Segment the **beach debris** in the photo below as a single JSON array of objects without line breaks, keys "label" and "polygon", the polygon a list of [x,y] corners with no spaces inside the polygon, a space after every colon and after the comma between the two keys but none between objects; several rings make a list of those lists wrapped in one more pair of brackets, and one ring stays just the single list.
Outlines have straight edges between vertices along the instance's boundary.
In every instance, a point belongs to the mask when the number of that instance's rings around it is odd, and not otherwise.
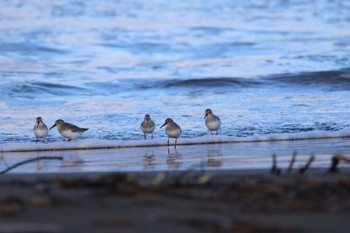
[{"label": "beach debris", "polygon": [[334,173],[338,172],[338,168],[337,167],[339,163],[339,159],[338,159],[337,155],[334,155],[331,160],[331,165],[329,169],[328,170],[329,173]]},{"label": "beach debris", "polygon": [[208,183],[211,179],[211,176],[209,174],[205,173],[206,174],[201,174],[203,175],[199,176],[197,182],[198,180],[198,184],[204,184]]},{"label": "beach debris", "polygon": [[[280,224],[279,220],[271,222],[250,220],[245,216],[267,216],[287,213],[293,216],[313,213],[312,217],[318,221],[324,219],[318,217],[319,212],[332,216],[336,213],[334,219],[338,222],[338,215],[347,214],[350,209],[350,202],[345,199],[350,193],[350,182],[346,177],[329,182],[322,179],[311,179],[307,182],[300,182],[292,177],[276,177],[272,179],[270,174],[259,173],[254,175],[242,176],[235,172],[217,175],[207,171],[198,177],[198,170],[194,170],[191,174],[187,174],[185,182],[179,184],[169,178],[176,178],[182,171],[167,172],[163,174],[151,176],[137,173],[130,183],[129,172],[89,176],[45,176],[29,179],[7,179],[5,176],[1,183],[3,193],[0,197],[0,217],[6,221],[6,216],[13,224],[11,230],[5,230],[0,226],[0,232],[73,232],[84,225],[89,231],[100,232],[110,229],[138,232],[141,227],[157,231],[165,226],[186,229],[192,228],[194,232],[244,232],[248,233],[259,232],[305,232],[298,221],[292,229],[287,225]],[[38,225],[34,228],[23,230],[16,228],[26,216],[29,220],[33,215],[44,222],[50,222],[54,218],[57,229],[53,228],[46,231]],[[141,183],[149,179],[163,181],[158,186],[145,185]],[[47,186],[42,193],[33,186],[42,184]],[[199,184],[197,179],[206,181],[211,174],[210,182]],[[348,226],[346,218],[340,223],[345,223],[345,233]],[[11,198],[4,192],[13,193]],[[166,183],[161,179],[166,174]],[[47,193],[46,189],[53,190]],[[68,220],[63,216],[69,216]]]},{"label": "beach debris", "polygon": [[0,204],[0,214],[4,216],[12,216],[22,211],[23,209],[23,204],[21,200],[17,200],[16,198],[12,198],[10,197],[9,199],[4,201],[1,203]]},{"label": "beach debris", "polygon": [[125,181],[129,183],[133,183],[135,180],[135,175],[130,173],[131,174],[127,174],[126,179]]},{"label": "beach debris", "polygon": [[164,172],[159,172],[153,179],[151,183],[154,186],[158,186],[163,182],[166,177],[166,173]]},{"label": "beach debris", "polygon": [[27,202],[32,205],[35,206],[47,206],[53,203],[52,202],[52,201],[50,197],[49,196],[37,195],[36,196],[32,196],[27,199]]},{"label": "beach debris", "polygon": [[314,160],[315,159],[315,155],[313,154],[311,154],[308,161],[307,162],[304,167],[303,167],[299,169],[299,174],[303,174],[307,171]]},{"label": "beach debris", "polygon": [[275,153],[273,154],[272,155],[272,162],[271,173],[276,175],[280,175],[281,173],[281,168],[280,170],[277,166],[277,162],[276,155]]},{"label": "beach debris", "polygon": [[35,162],[41,160],[63,160],[63,157],[57,156],[40,156],[42,157],[37,157],[25,160],[17,163],[13,165],[6,168],[5,170],[1,171],[0,170],[0,175],[5,174],[11,170],[15,168],[28,163]]},{"label": "beach debris", "polygon": [[190,170],[185,170],[181,172],[175,177],[174,182],[173,180],[174,185],[179,185],[183,184],[184,180],[185,177],[195,171],[192,169],[188,169]]},{"label": "beach debris", "polygon": [[346,157],[340,153],[336,153],[332,158],[332,161],[331,166],[328,170],[329,173],[334,173],[338,172],[338,168],[337,168],[340,161],[343,161],[347,163],[350,163],[350,158]]},{"label": "beach debris", "polygon": [[288,175],[290,172],[291,174],[291,172],[293,168],[293,166],[296,160],[297,152],[298,151],[294,151],[292,157],[290,161],[289,166],[287,170]]}]

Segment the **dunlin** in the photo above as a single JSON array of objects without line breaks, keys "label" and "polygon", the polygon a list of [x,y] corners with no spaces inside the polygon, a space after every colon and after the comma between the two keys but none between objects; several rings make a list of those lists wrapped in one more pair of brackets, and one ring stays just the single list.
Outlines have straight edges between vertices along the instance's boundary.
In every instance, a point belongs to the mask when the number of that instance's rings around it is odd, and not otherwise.
[{"label": "dunlin", "polygon": [[36,119],[36,123],[33,130],[36,137],[36,143],[37,143],[39,138],[41,138],[43,139],[43,143],[45,142],[45,138],[46,138],[48,133],[48,129],[46,125],[44,123],[41,117],[37,117]]},{"label": "dunlin", "polygon": [[159,128],[161,128],[166,125],[165,131],[168,137],[168,140],[167,143],[169,147],[169,138],[175,138],[175,148],[177,143],[177,138],[181,135],[182,131],[179,125],[176,124],[171,118],[167,118],[165,121],[165,123]]},{"label": "dunlin", "polygon": [[81,128],[71,124],[67,123],[60,119],[58,121],[57,119],[55,123],[50,129],[50,130],[56,126],[57,126],[59,132],[63,137],[68,138],[68,141],[73,140],[82,135],[88,128]]},{"label": "dunlin", "polygon": [[155,129],[155,124],[151,119],[149,114],[146,114],[144,118],[144,121],[141,123],[140,128],[144,134],[144,138],[146,139],[146,134],[152,134],[152,140],[153,138],[153,133]]},{"label": "dunlin", "polygon": [[213,114],[211,109],[206,109],[205,111],[205,115],[204,120],[205,118],[205,123],[208,129],[213,133],[213,131],[216,131],[216,134],[218,134],[218,130],[219,130],[221,125],[221,121],[220,118]]}]

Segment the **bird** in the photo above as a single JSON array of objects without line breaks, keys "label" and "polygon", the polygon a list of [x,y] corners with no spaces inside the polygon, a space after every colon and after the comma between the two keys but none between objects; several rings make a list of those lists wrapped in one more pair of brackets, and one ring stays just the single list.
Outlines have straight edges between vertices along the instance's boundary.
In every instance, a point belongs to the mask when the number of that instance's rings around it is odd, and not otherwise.
[{"label": "bird", "polygon": [[36,136],[36,143],[37,143],[39,138],[42,138],[43,140],[43,144],[45,141],[46,136],[47,138],[48,132],[48,128],[43,121],[41,117],[37,117],[36,119],[36,123],[35,123],[33,131],[34,131],[34,135]]},{"label": "bird", "polygon": [[180,135],[181,135],[182,131],[179,125],[174,122],[171,118],[167,118],[165,121],[165,123],[159,128],[161,128],[166,125],[165,132],[167,134],[168,138],[167,144],[169,147],[169,138],[175,138],[175,147],[176,149],[177,140]]},{"label": "bird", "polygon": [[146,135],[147,133],[152,134],[152,140],[153,138],[153,133],[155,129],[155,124],[151,119],[149,114],[146,114],[144,118],[144,121],[141,123],[140,128],[144,134],[144,138],[146,139]]},{"label": "bird", "polygon": [[68,138],[68,141],[74,140],[78,137],[82,135],[84,132],[88,130],[88,128],[81,128],[72,124],[64,122],[62,119],[58,119],[52,127],[50,127],[50,130],[56,126],[57,126],[59,132],[63,137]]},{"label": "bird", "polygon": [[218,134],[218,130],[219,130],[221,125],[221,121],[220,118],[213,114],[211,109],[206,109],[204,118],[205,120],[205,124],[207,127],[211,132],[212,135],[214,130],[215,132],[216,130],[216,135]]}]

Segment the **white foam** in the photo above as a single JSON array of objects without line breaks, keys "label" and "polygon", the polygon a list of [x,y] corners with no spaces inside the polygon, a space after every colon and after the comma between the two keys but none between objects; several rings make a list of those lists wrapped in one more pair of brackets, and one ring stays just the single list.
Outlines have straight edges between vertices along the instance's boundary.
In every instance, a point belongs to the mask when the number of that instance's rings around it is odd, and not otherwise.
[{"label": "white foam", "polygon": [[[45,143],[8,143],[0,145],[0,152],[14,152],[37,151],[46,151],[69,150],[100,149],[115,148],[142,147],[149,147],[167,146],[167,139],[141,140],[109,140],[87,139],[76,140],[78,141]],[[321,139],[341,138],[350,137],[350,128],[346,128],[339,131],[332,132],[320,131],[313,131],[298,133],[271,134],[265,135],[258,135],[246,137],[225,136],[221,135],[214,135],[192,138],[179,138],[176,145],[185,145],[208,144],[231,143],[253,142],[272,141],[300,140]],[[173,146],[174,140],[170,139],[170,144]]]}]

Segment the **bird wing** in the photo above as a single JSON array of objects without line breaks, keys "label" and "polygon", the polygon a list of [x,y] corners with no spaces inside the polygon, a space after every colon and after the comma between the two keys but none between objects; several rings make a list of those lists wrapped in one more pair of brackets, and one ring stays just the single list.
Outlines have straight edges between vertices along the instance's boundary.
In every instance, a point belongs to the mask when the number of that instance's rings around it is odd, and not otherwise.
[{"label": "bird wing", "polygon": [[72,132],[79,132],[88,130],[88,128],[81,128],[72,124],[66,123],[66,125],[70,127]]}]

